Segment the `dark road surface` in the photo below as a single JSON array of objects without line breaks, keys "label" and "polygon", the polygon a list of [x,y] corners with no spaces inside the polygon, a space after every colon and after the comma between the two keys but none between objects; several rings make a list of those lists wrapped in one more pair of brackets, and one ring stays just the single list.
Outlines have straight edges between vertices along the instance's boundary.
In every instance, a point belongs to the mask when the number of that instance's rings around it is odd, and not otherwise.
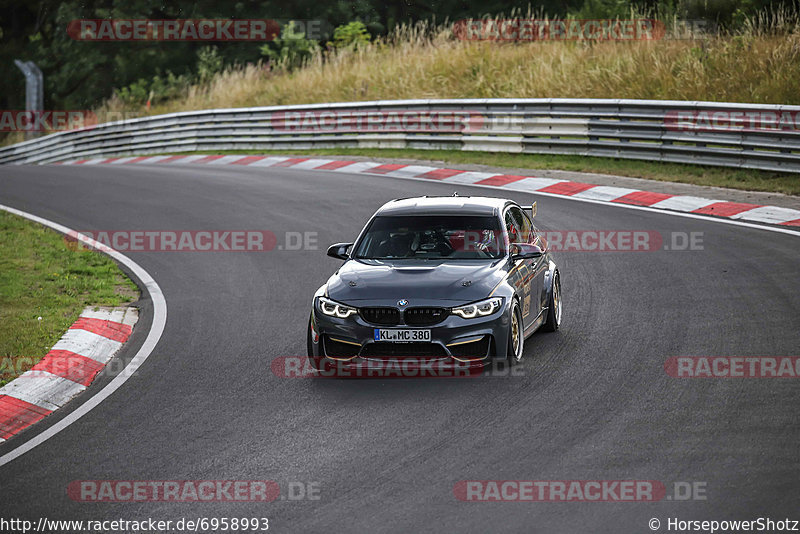
[{"label": "dark road surface", "polygon": [[[794,236],[709,221],[506,191],[494,193],[525,203],[538,200],[538,223],[544,230],[643,230],[660,232],[667,243],[673,233],[702,232],[702,250],[639,252],[556,252],[562,278],[564,317],[561,331],[535,334],[526,341],[523,376],[455,379],[357,380],[287,379],[274,376],[269,367],[275,357],[305,355],[305,331],[312,294],[339,265],[324,253],[330,243],[352,240],[375,209],[392,198],[422,195],[493,194],[485,189],[385,177],[232,166],[72,166],[0,167],[0,202],[80,230],[270,230],[283,245],[286,232],[317,232],[318,250],[275,250],[268,252],[127,252],[161,285],[169,310],[161,342],[137,374],[92,411],[46,442],[0,468],[0,507],[3,517],[66,519],[171,519],[207,517],[269,517],[272,532],[647,532],[650,518],[688,520],[800,518],[800,417],[800,379],[674,379],[665,374],[664,361],[671,356],[800,356],[800,239]],[[264,503],[81,503],[67,497],[66,486],[75,480],[220,480],[225,479],[315,483],[321,499]],[[706,500],[641,503],[516,503],[460,502],[452,492],[458,480],[659,480],[672,492],[674,482],[705,482]],[[62,418],[103,386],[103,378],[77,400],[0,447],[1,456]],[[146,336],[146,316],[120,357],[129,357]]]}]

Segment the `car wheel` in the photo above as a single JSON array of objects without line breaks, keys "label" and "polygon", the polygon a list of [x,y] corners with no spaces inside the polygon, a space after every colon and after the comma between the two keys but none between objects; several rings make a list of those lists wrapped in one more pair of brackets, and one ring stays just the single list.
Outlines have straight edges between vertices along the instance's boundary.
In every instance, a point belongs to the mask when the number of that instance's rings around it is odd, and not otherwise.
[{"label": "car wheel", "polygon": [[519,363],[522,359],[524,343],[524,336],[522,319],[518,303],[514,300],[511,313],[511,322],[509,330],[507,356],[510,366]]},{"label": "car wheel", "polygon": [[543,326],[544,330],[550,332],[556,331],[560,327],[562,315],[562,301],[560,279],[560,275],[556,269],[554,276],[553,283],[553,288],[549,295],[547,320]]},{"label": "car wheel", "polygon": [[312,336],[311,319],[310,315],[307,328],[307,354],[308,358],[313,358],[314,355],[313,350]]},{"label": "car wheel", "polygon": [[308,361],[313,369],[320,370],[321,361],[321,357],[317,356],[314,356],[312,337],[311,319],[311,315],[308,322],[307,331],[307,353]]}]

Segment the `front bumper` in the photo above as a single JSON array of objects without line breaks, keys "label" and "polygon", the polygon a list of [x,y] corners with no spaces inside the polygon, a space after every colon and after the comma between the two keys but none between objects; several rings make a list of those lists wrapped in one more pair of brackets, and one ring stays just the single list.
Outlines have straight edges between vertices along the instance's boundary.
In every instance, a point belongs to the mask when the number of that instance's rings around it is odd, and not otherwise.
[{"label": "front bumper", "polygon": [[[505,359],[508,339],[510,307],[507,301],[500,310],[487,317],[465,319],[451,314],[441,322],[431,326],[422,327],[405,325],[383,326],[367,322],[358,314],[343,319],[326,315],[315,309],[310,320],[312,330],[310,347],[312,364],[319,370],[333,365],[341,369],[366,369],[385,368],[387,364],[401,365],[406,369],[426,369],[433,365],[439,368],[450,366],[457,369],[482,368],[494,359]],[[391,329],[423,329],[432,331],[430,343],[426,342],[395,343],[375,340],[375,330],[380,328]]]}]

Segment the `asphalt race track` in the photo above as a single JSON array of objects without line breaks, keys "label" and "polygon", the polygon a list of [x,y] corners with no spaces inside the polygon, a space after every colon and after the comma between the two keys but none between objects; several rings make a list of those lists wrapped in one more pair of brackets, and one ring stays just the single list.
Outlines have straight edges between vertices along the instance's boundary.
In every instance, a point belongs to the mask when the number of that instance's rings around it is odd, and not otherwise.
[{"label": "asphalt race track", "polygon": [[[93,410],[55,436],[0,469],[0,504],[4,517],[64,519],[268,517],[275,532],[647,532],[650,518],[688,520],[798,519],[797,481],[800,476],[800,379],[673,379],[663,365],[670,356],[800,356],[800,239],[795,236],[700,219],[503,191],[521,204],[538,200],[538,223],[544,230],[644,230],[660,232],[667,244],[672,233],[701,232],[702,250],[635,252],[564,252],[557,254],[565,304],[562,330],[535,334],[525,342],[524,376],[459,379],[339,380],[278,378],[269,369],[275,357],[305,355],[305,331],[312,294],[339,265],[324,253],[329,243],[352,240],[376,207],[395,197],[453,194],[453,184],[277,168],[191,165],[0,166],[0,202],[79,230],[271,230],[283,245],[285,232],[317,232],[318,250],[274,250],[270,252],[125,252],[160,284],[169,308],[164,336],[137,375]],[[67,484],[79,480],[258,480],[317,483],[320,500],[279,500],[269,503],[82,503],[67,497]],[[642,502],[541,503],[461,502],[452,492],[459,480],[659,480],[671,494],[674,482],[705,482],[705,500]],[[103,386],[103,377],[76,401],[0,446],[2,456],[69,413]],[[148,322],[146,301],[142,320],[120,358],[130,357],[145,338]],[[456,185],[460,194],[492,195],[491,190]]]}]

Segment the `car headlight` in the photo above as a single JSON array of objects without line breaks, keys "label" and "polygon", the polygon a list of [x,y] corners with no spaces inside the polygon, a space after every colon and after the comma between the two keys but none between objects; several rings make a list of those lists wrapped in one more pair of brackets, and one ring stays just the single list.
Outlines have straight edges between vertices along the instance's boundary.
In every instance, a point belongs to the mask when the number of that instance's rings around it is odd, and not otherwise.
[{"label": "car headlight", "polygon": [[333,316],[339,318],[346,318],[357,313],[357,309],[344,305],[323,297],[319,297],[319,308],[322,313],[329,316]]},{"label": "car headlight", "polygon": [[496,312],[502,305],[503,299],[499,297],[487,299],[474,303],[452,309],[452,313],[456,314],[463,318],[468,319],[490,315]]}]

